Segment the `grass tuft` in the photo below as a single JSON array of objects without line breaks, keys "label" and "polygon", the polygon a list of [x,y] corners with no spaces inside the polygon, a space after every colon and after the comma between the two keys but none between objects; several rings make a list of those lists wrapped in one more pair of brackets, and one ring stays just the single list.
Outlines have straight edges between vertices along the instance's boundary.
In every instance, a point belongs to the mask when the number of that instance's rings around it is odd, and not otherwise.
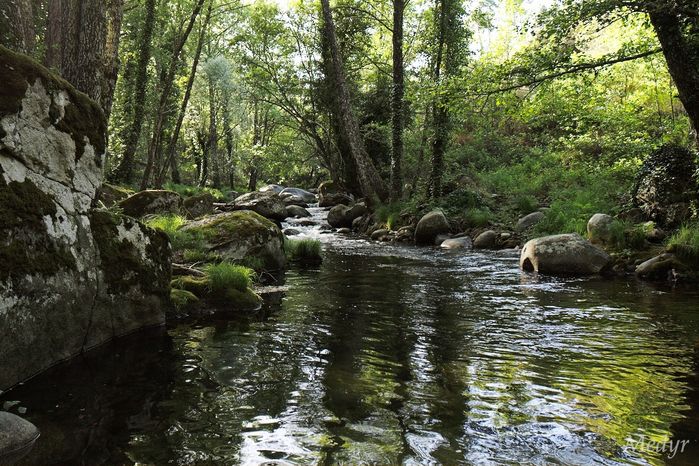
[{"label": "grass tuft", "polygon": [[699,265],[699,224],[694,223],[682,226],[676,233],[669,238],[667,245],[667,250],[673,253],[679,258],[695,265]]},{"label": "grass tuft", "polygon": [[321,250],[321,244],[319,241],[310,239],[305,239],[301,240],[287,240],[285,243],[285,249],[287,257],[290,261],[306,262],[311,263],[316,263],[322,261]]},{"label": "grass tuft", "polygon": [[227,262],[220,262],[222,263],[209,265],[206,269],[208,280],[208,286],[211,292],[215,294],[224,294],[230,289],[234,289],[242,292],[247,290],[252,284],[252,280],[255,273],[253,270],[243,266],[234,264]]},{"label": "grass tuft", "polygon": [[166,233],[170,239],[172,246],[175,251],[195,250],[199,250],[203,249],[204,239],[200,234],[181,230],[181,227],[188,222],[184,217],[177,215],[161,215],[151,217],[143,222],[149,227],[160,230]]}]

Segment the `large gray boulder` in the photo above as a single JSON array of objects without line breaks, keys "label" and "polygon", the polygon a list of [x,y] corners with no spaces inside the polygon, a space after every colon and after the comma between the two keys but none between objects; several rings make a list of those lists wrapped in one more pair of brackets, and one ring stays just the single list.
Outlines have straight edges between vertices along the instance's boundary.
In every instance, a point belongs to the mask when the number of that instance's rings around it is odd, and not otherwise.
[{"label": "large gray boulder", "polygon": [[526,271],[555,275],[592,275],[605,271],[611,260],[610,256],[603,250],[593,245],[577,234],[563,234],[534,239],[527,242],[522,250],[520,258],[520,267]]},{"label": "large gray boulder", "polygon": [[545,218],[545,213],[538,211],[527,215],[519,219],[516,226],[516,231],[521,232],[525,231],[534,226],[540,222]]},{"label": "large gray boulder", "polygon": [[204,239],[204,248],[211,253],[216,255],[222,260],[243,263],[260,263],[265,270],[279,270],[285,268],[286,262],[283,244],[284,240],[284,235],[275,223],[253,211],[234,211],[211,216],[189,223],[182,227],[182,231],[189,232]]},{"label": "large gray boulder", "polygon": [[270,192],[260,192],[258,191],[245,194],[236,198],[232,204],[233,210],[249,210],[257,213],[269,219],[279,221],[284,221],[287,217],[287,213],[286,206],[278,195]]},{"label": "large gray boulder", "polygon": [[333,207],[328,213],[328,223],[335,228],[351,228],[355,219],[359,218],[365,215],[369,211],[364,203],[358,203],[352,206],[338,205]]},{"label": "large gray boulder", "polygon": [[170,247],[166,235],[145,227],[133,218],[93,209],[101,183],[106,141],[106,122],[99,106],[42,67],[26,57],[13,54],[0,46],[0,74],[4,77],[0,103],[0,280],[0,390],[5,389],[59,362],[118,336],[149,326],[163,324],[169,303]]},{"label": "large gray boulder", "polygon": [[147,190],[136,193],[124,200],[117,203],[122,209],[125,215],[137,218],[141,218],[148,215],[179,214],[183,212],[183,199],[178,193],[166,190]]},{"label": "large gray boulder", "polygon": [[292,196],[296,197],[300,199],[307,204],[311,204],[317,201],[316,195],[308,191],[298,188],[289,187],[280,192],[279,194],[282,199]]},{"label": "large gray boulder", "polygon": [[7,412],[0,411],[0,465],[8,465],[12,464],[27,454],[31,449],[41,434],[35,425],[17,416]]},{"label": "large gray boulder", "polygon": [[417,244],[433,245],[438,235],[447,234],[450,232],[450,226],[444,214],[440,211],[433,211],[423,216],[418,223],[415,232],[415,240]]},{"label": "large gray boulder", "polygon": [[617,221],[609,215],[601,213],[597,213],[590,218],[587,225],[587,231],[589,240],[594,243],[599,244],[610,244],[614,238],[614,228]]}]

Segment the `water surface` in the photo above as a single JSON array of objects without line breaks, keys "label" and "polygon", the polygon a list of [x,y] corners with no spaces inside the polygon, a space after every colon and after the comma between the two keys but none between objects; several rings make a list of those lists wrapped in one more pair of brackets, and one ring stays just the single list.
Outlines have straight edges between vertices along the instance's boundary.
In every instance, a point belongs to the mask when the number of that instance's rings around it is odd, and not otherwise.
[{"label": "water surface", "polygon": [[[303,234],[323,239],[325,263],[316,269],[288,271],[283,293],[268,296],[264,310],[247,317],[220,315],[131,336],[52,371],[0,397],[0,402],[14,401],[44,433],[36,450],[26,460],[27,464],[662,464],[696,464],[699,457],[699,380],[699,293],[693,289],[659,289],[631,280],[546,278],[518,272],[516,251],[456,253],[372,243],[322,234],[315,228],[305,228]],[[683,452],[655,451],[670,441],[688,440]]]}]

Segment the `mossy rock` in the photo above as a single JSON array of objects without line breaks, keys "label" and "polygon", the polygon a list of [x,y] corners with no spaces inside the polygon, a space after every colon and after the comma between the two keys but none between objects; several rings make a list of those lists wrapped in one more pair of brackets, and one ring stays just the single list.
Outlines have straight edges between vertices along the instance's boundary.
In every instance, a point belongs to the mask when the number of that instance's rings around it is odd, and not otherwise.
[{"label": "mossy rock", "polygon": [[126,199],[135,193],[130,189],[114,185],[105,182],[97,191],[97,200],[101,202],[105,207],[109,208]]},{"label": "mossy rock", "polygon": [[[106,151],[107,122],[100,106],[86,95],[76,90],[72,85],[26,55],[13,52],[0,45],[0,118],[11,115],[20,113],[22,109],[22,102],[30,85],[34,85],[37,80],[41,80],[44,87],[49,93],[61,91],[66,91],[70,103],[64,108],[64,115],[60,115],[59,109],[52,106],[51,113],[52,123],[58,130],[70,134],[76,145],[76,158],[78,159],[83,155],[86,142],[88,140],[100,158]],[[5,136],[0,129],[0,138]]]},{"label": "mossy rock", "polygon": [[92,231],[100,256],[109,291],[114,294],[125,293],[135,287],[140,287],[143,294],[159,296],[164,302],[168,300],[171,262],[171,248],[166,233],[146,227],[135,219],[103,210],[96,209],[89,214]]},{"label": "mossy rock", "polygon": [[257,310],[262,305],[262,298],[249,288],[243,291],[231,288],[218,292],[211,291],[207,277],[182,276],[172,280],[171,285],[174,290],[183,290],[190,293],[210,306],[220,309],[227,309],[245,311]]},{"label": "mossy rock", "polygon": [[174,214],[180,214],[183,209],[183,199],[179,194],[173,191],[163,190],[145,190],[132,195],[118,204],[123,210],[124,214],[132,217],[139,218],[149,215]]},{"label": "mossy rock", "polygon": [[177,311],[182,312],[191,312],[197,309],[200,303],[200,299],[193,293],[184,289],[172,288],[170,292],[170,300]]},{"label": "mossy rock", "polygon": [[209,193],[203,193],[189,197],[184,200],[184,206],[189,218],[195,219],[207,215],[213,214],[214,210],[214,205],[215,199],[213,195]]},{"label": "mossy rock", "polygon": [[259,263],[265,271],[280,270],[286,266],[286,261],[283,244],[284,236],[276,224],[255,212],[242,210],[215,215],[187,224],[180,230],[203,238],[205,250],[217,255],[220,259],[236,263]]},{"label": "mossy rock", "polygon": [[4,178],[2,166],[0,168],[0,264],[0,281],[18,280],[35,275],[49,276],[65,270],[76,270],[76,261],[66,244],[61,242],[59,238],[50,235],[44,218],[49,217],[56,222],[58,214],[56,205],[51,197],[40,189],[28,178],[22,182],[13,181],[7,184]]}]

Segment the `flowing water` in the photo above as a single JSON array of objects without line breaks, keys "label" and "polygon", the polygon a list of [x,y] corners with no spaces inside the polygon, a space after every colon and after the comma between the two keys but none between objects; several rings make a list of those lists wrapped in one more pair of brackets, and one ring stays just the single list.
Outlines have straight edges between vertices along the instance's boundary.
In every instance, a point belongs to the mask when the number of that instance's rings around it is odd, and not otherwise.
[{"label": "flowing water", "polygon": [[[303,236],[320,238],[324,245],[324,265],[313,269],[289,270],[282,291],[268,295],[263,311],[243,318],[222,314],[128,337],[53,370],[3,395],[0,402],[20,402],[8,409],[22,412],[42,430],[42,438],[26,464],[573,464],[699,464],[699,294],[696,289],[659,289],[627,279],[560,279],[520,273],[516,251],[447,253],[433,249],[371,243],[320,232],[317,226],[300,227]],[[322,220],[322,210],[314,209],[315,220]]]}]

